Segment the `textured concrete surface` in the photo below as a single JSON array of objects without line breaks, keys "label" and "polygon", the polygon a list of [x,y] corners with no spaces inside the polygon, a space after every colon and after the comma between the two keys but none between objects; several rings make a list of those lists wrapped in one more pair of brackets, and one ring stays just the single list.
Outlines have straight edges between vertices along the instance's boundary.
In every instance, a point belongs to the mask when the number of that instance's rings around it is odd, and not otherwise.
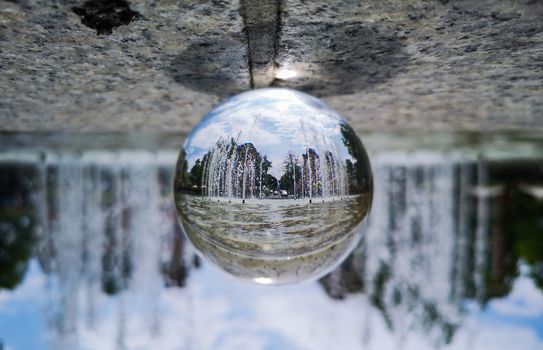
[{"label": "textured concrete surface", "polygon": [[77,1],[29,1],[23,3],[0,1],[0,127],[4,130],[173,130],[187,130],[222,97],[250,88],[245,36],[237,4],[218,1],[211,5],[192,2],[162,1],[154,6],[147,1],[130,1],[130,8],[140,14],[139,18],[113,29],[111,35],[97,35],[97,31],[82,24],[81,19],[72,9],[82,3]]},{"label": "textured concrete surface", "polygon": [[[279,65],[299,67],[300,77],[278,84],[299,87],[323,97],[351,120],[355,128],[378,127],[422,127],[476,129],[543,127],[543,2],[501,1],[481,1],[457,2],[437,1],[369,1],[313,6],[290,2],[286,5],[280,49]],[[326,13],[329,20],[322,20],[322,13]]]},{"label": "textured concrete surface", "polygon": [[113,5],[103,6],[103,0],[82,1],[62,0],[0,0],[0,131],[80,130],[85,131],[118,130],[187,131],[215,104],[228,96],[254,87],[281,86],[297,88],[321,97],[342,114],[358,129],[383,130],[394,128],[465,129],[470,130],[543,129],[543,1],[526,0],[438,1],[252,1],[230,2],[217,0],[210,2],[162,0],[113,1]]}]

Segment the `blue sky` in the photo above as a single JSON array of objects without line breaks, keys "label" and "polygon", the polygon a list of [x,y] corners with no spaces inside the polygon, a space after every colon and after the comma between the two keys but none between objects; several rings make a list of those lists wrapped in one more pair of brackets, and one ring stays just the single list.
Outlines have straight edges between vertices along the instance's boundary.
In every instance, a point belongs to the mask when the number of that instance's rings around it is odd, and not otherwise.
[{"label": "blue sky", "polygon": [[44,311],[46,305],[44,296],[47,294],[45,289],[45,277],[42,275],[36,262],[34,259],[31,263],[24,280],[15,291],[11,292],[0,290],[0,338],[3,342],[5,348],[10,350],[21,349],[43,349],[45,346],[45,332],[46,328]]}]

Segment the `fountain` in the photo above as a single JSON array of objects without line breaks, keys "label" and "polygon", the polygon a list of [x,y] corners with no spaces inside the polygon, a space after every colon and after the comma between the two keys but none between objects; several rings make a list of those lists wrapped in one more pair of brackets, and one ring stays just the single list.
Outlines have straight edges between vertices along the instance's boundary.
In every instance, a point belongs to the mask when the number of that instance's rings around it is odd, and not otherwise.
[{"label": "fountain", "polygon": [[285,89],[261,89],[237,95],[211,111],[195,128],[187,138],[177,164],[174,184],[177,213],[184,231],[200,253],[230,274],[245,280],[267,284],[291,283],[321,276],[337,265],[358,242],[361,224],[369,211],[372,197],[372,177],[369,162],[362,143],[348,124],[335,112],[318,99],[302,93]]}]

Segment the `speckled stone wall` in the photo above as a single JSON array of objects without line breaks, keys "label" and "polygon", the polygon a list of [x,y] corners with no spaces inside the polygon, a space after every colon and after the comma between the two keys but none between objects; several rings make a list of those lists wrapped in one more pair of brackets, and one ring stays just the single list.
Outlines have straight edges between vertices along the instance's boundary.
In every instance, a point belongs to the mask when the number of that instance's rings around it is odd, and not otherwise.
[{"label": "speckled stone wall", "polygon": [[321,97],[342,114],[359,130],[418,129],[462,129],[466,130],[543,129],[543,2],[531,0],[433,1],[271,1],[211,2],[160,0],[105,1],[38,0],[0,1],[0,131],[125,131],[134,130],[187,132],[212,106],[228,96],[255,86],[283,86],[297,88]]}]

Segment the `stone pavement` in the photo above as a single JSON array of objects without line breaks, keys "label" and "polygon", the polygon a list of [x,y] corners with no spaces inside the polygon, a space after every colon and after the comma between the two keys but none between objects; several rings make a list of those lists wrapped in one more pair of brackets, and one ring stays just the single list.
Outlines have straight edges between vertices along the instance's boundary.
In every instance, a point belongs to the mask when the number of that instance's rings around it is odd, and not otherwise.
[{"label": "stone pavement", "polygon": [[373,0],[369,1],[230,1],[118,0],[73,1],[69,0],[0,0],[0,131],[188,131],[213,106],[228,96],[254,87],[277,86],[297,88],[320,97],[346,117],[357,130],[426,129],[487,131],[517,129],[543,129],[543,1],[526,0],[436,1]]}]

